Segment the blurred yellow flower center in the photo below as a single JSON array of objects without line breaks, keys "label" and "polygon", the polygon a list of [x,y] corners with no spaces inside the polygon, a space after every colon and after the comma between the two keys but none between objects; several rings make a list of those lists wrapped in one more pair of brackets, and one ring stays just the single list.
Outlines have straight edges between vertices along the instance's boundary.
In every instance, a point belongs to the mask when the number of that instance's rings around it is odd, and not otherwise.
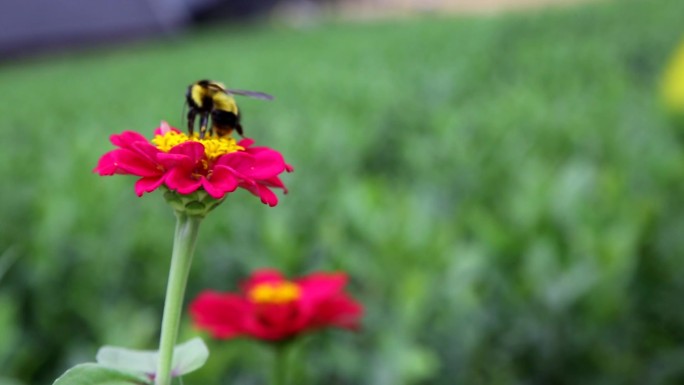
[{"label": "blurred yellow flower center", "polygon": [[191,136],[186,135],[185,133],[173,131],[169,131],[161,135],[155,135],[152,141],[158,149],[164,152],[169,152],[175,146],[185,142],[192,141],[199,142],[204,146],[206,156],[210,159],[214,159],[222,155],[238,151],[244,151],[243,147],[238,145],[235,139],[229,136],[220,137],[215,135],[213,136],[207,136],[201,140],[196,132]]},{"label": "blurred yellow flower center", "polygon": [[301,292],[299,286],[293,282],[283,281],[284,282],[273,283],[273,282],[258,284],[251,289],[248,294],[250,300],[255,303],[264,304],[284,304],[296,300],[301,296]]},{"label": "blurred yellow flower center", "polygon": [[666,106],[675,112],[684,113],[684,40],[674,54],[668,66],[663,79],[663,95]]}]

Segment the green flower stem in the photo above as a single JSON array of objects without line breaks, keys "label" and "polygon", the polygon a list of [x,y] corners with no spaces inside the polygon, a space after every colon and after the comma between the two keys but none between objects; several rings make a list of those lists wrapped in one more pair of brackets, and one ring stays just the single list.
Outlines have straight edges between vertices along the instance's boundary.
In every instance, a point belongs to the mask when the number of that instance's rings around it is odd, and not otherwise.
[{"label": "green flower stem", "polygon": [[184,295],[188,276],[192,260],[200,223],[202,216],[190,216],[184,213],[176,211],[177,220],[173,248],[162,321],[159,351],[159,360],[156,373],[155,385],[170,385],[173,356],[173,352],[176,342],[181,317]]},{"label": "green flower stem", "polygon": [[289,342],[281,345],[276,345],[274,349],[274,362],[272,374],[272,385],[288,385],[289,363],[289,357],[292,349]]}]

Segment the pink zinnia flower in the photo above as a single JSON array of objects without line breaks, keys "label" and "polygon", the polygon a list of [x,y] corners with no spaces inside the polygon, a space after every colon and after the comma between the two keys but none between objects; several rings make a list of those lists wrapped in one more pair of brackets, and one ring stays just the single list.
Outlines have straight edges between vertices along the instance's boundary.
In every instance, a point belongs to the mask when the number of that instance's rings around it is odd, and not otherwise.
[{"label": "pink zinnia flower", "polygon": [[269,269],[256,271],[243,285],[241,292],[237,294],[208,291],[202,292],[191,304],[190,311],[195,324],[199,329],[208,331],[216,338],[227,339],[245,336],[272,341],[286,340],[307,332],[327,327],[357,329],[363,312],[363,307],[343,292],[348,277],[342,273],[315,273],[296,280],[287,280],[277,271]]},{"label": "pink zinnia flower", "polygon": [[250,139],[243,139],[239,144],[230,136],[220,137],[216,136],[200,139],[195,135],[190,137],[162,121],[161,126],[155,130],[155,137],[151,142],[138,133],[127,131],[111,137],[112,143],[120,148],[111,151],[102,156],[93,172],[103,175],[125,174],[142,177],[136,182],[135,190],[138,196],[154,190],[163,185],[181,195],[188,195],[200,190],[204,191],[216,200],[224,199],[225,195],[241,187],[260,197],[263,203],[274,207],[279,200],[270,188],[278,188],[287,191],[279,176],[282,172],[294,170],[284,160],[280,153],[267,147],[250,147],[254,141]]}]

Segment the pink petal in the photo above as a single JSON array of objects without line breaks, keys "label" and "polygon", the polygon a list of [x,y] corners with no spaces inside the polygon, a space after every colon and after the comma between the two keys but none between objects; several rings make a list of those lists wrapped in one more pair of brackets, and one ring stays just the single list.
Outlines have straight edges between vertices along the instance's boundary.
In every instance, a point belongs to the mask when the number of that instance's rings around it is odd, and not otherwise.
[{"label": "pink petal", "polygon": [[333,326],[350,329],[358,329],[360,320],[363,314],[363,306],[353,300],[342,293],[319,304],[316,309],[315,316],[310,326],[314,327]]},{"label": "pink petal", "polygon": [[275,151],[264,151],[256,156],[256,162],[250,174],[248,174],[251,178],[258,179],[265,179],[276,176],[285,170],[285,163],[281,154]]},{"label": "pink petal", "polygon": [[164,175],[156,177],[145,177],[138,180],[135,184],[135,191],[138,196],[142,196],[146,192],[151,192],[157,189],[164,181]]},{"label": "pink petal", "polygon": [[216,164],[219,165],[227,166],[241,173],[244,171],[249,170],[254,166],[256,159],[251,155],[245,152],[239,151],[237,152],[229,153],[221,156],[216,160]]},{"label": "pink petal", "polygon": [[254,144],[255,141],[253,139],[249,138],[242,138],[237,144],[242,147],[247,148],[253,144]]},{"label": "pink petal", "polygon": [[220,199],[227,193],[232,192],[238,187],[238,181],[229,168],[222,166],[216,166],[213,171],[210,179],[202,178],[202,185],[209,195],[216,199]]},{"label": "pink petal", "polygon": [[278,176],[275,176],[270,178],[262,180],[259,181],[259,184],[270,187],[278,188],[282,189],[285,194],[287,194],[288,190],[281,180]]},{"label": "pink petal", "polygon": [[122,148],[126,148],[130,149],[135,142],[147,142],[147,139],[139,133],[132,131],[125,131],[120,134],[110,136],[110,141],[115,145]]},{"label": "pink petal", "polygon": [[115,150],[115,162],[121,172],[144,177],[156,176],[163,172],[158,165],[148,159],[144,156],[131,150],[125,149]]},{"label": "pink petal", "polygon": [[334,296],[342,292],[347,283],[347,276],[343,273],[315,273],[302,278],[296,282],[301,286],[305,297],[315,300],[318,300],[322,298]]},{"label": "pink petal", "polygon": [[114,150],[104,154],[99,160],[97,166],[93,170],[93,172],[97,173],[102,176],[114,175],[118,169],[115,152],[119,150]]},{"label": "pink petal", "polygon": [[191,171],[183,168],[174,168],[167,173],[165,181],[166,185],[171,189],[176,191],[181,194],[189,194],[197,190],[202,184],[201,180],[199,180],[192,178]]},{"label": "pink petal", "polygon": [[168,152],[171,154],[178,154],[185,155],[195,162],[202,160],[205,156],[205,151],[204,147],[201,143],[192,141],[188,141],[175,146]]},{"label": "pink petal", "polygon": [[147,158],[153,162],[157,162],[157,154],[162,153],[159,149],[147,142],[134,142],[131,146],[132,150]]},{"label": "pink petal", "polygon": [[191,159],[187,156],[182,154],[174,154],[161,152],[156,155],[157,160],[163,167],[167,169],[171,169],[177,167],[194,168],[196,162]]},{"label": "pink petal", "polygon": [[277,196],[270,190],[266,187],[262,185],[254,183],[246,183],[242,181],[239,186],[247,190],[261,199],[262,203],[266,204],[272,207],[276,206],[278,202]]},{"label": "pink petal", "polygon": [[294,302],[286,304],[251,304],[251,310],[245,320],[244,326],[249,334],[261,339],[275,341],[290,337],[300,332],[302,328],[306,327],[306,322],[293,322],[300,319],[299,309]]},{"label": "pink petal", "polygon": [[248,313],[249,305],[244,299],[232,294],[225,294],[209,291],[205,291],[198,296],[190,305],[190,312],[196,327],[200,329],[210,331],[215,338],[230,338],[245,333],[243,325],[243,319]]},{"label": "pink petal", "polygon": [[266,204],[271,207],[276,206],[278,202],[278,198],[275,193],[265,186],[259,184],[255,187],[257,187],[257,194],[260,198],[262,203]]}]

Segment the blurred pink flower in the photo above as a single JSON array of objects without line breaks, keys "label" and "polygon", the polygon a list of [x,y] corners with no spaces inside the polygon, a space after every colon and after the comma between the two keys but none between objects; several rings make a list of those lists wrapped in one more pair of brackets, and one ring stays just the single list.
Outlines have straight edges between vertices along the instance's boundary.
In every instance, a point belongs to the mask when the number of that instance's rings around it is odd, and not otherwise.
[{"label": "blurred pink flower", "polygon": [[200,329],[208,331],[216,338],[227,339],[245,336],[272,341],[286,340],[307,332],[328,327],[334,327],[357,330],[364,307],[343,292],[348,277],[343,273],[316,273],[291,281],[286,279],[276,270],[266,269],[255,272],[247,281],[243,282],[241,292],[236,294],[207,291],[200,294],[190,305],[190,311],[195,325]]}]

